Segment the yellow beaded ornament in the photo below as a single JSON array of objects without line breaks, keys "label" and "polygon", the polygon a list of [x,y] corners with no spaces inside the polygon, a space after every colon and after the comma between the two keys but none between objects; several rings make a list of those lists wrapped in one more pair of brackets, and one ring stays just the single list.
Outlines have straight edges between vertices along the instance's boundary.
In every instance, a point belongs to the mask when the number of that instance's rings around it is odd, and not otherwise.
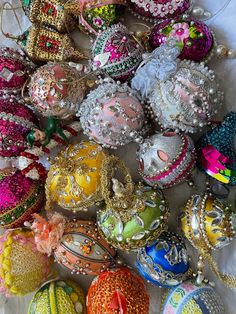
[{"label": "yellow beaded ornament", "polygon": [[88,207],[93,205],[97,202],[102,200],[101,189],[101,177],[102,165],[106,155],[101,147],[97,144],[91,141],[83,141],[77,144],[71,144],[57,156],[50,169],[46,182],[46,192],[47,202],[46,209],[50,208],[52,201],[64,208],[75,212],[79,210],[87,210]]},{"label": "yellow beaded ornament", "polygon": [[51,261],[48,256],[37,251],[33,233],[31,231],[27,231],[20,229],[6,231],[0,238],[0,292],[4,293],[7,295],[24,295],[32,292],[38,288],[48,277],[50,271]]},{"label": "yellow beaded ornament", "polygon": [[55,313],[60,314],[86,314],[86,310],[85,297],[83,290],[75,283],[67,280],[65,281],[60,280],[47,283],[43,286],[40,289],[35,295],[29,307],[28,314],[51,314]]},{"label": "yellow beaded ornament", "polygon": [[222,274],[219,270],[217,264],[211,255],[212,250],[218,250],[229,244],[235,234],[235,221],[236,215],[234,210],[230,205],[226,205],[209,193],[205,193],[204,195],[194,195],[189,199],[181,217],[181,221],[182,229],[186,237],[199,252],[198,273],[198,281],[201,282],[203,278],[202,273],[204,266],[204,262],[207,261],[212,269],[222,282],[232,288],[236,288],[236,278],[226,274]]}]

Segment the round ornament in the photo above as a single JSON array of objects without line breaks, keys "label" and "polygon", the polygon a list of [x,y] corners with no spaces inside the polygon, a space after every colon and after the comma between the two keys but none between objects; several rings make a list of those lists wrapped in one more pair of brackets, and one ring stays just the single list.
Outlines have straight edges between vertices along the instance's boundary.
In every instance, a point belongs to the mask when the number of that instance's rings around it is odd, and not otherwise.
[{"label": "round ornament", "polygon": [[169,232],[165,232],[160,235],[158,239],[150,245],[140,249],[137,255],[137,267],[140,273],[144,278],[152,283],[161,287],[169,288],[178,285],[185,280],[188,275],[189,265],[189,260],[185,246],[181,238],[175,234]]},{"label": "round ornament", "polygon": [[0,237],[0,292],[9,295],[15,295],[20,296],[34,291],[39,288],[42,283],[46,281],[50,271],[51,262],[48,256],[37,251],[34,237],[32,232],[19,229],[15,230],[7,231]]},{"label": "round ornament", "polygon": [[131,11],[138,17],[148,21],[157,21],[169,18],[175,19],[176,17],[188,12],[191,8],[192,0],[128,0],[128,2],[130,6]]},{"label": "round ornament", "polygon": [[165,229],[168,216],[168,207],[165,201],[163,194],[159,191],[147,186],[140,184],[134,187],[130,175],[122,162],[116,157],[110,157],[114,160],[109,160],[109,167],[106,168],[107,172],[111,171],[111,176],[113,176],[113,170],[111,167],[115,168],[120,167],[125,173],[125,185],[124,185],[116,179],[112,177],[113,187],[113,193],[106,190],[110,181],[110,177],[106,183],[106,179],[110,176],[104,172],[102,179],[102,183],[106,205],[105,209],[98,212],[97,216],[97,220],[101,233],[106,239],[110,243],[115,247],[120,249],[130,251],[145,246],[156,238]]},{"label": "round ornament", "polygon": [[215,291],[211,286],[202,284],[198,285],[191,281],[187,281],[169,291],[167,295],[163,305],[162,314],[167,314],[171,313],[176,314],[192,313],[207,314],[219,314],[226,313],[221,298],[217,295]]},{"label": "round ornament", "polygon": [[50,209],[50,204],[53,202],[66,209],[75,212],[79,210],[87,210],[89,207],[102,200],[101,189],[101,172],[103,163],[106,157],[105,153],[100,146],[93,142],[86,142],[84,141],[77,144],[72,144],[68,146],[55,158],[49,171],[46,182],[46,186],[47,208]]},{"label": "round ornament", "polygon": [[172,38],[170,41],[156,49],[150,54],[146,55],[142,65],[137,71],[132,81],[132,88],[138,91],[147,100],[149,109],[151,114],[163,127],[193,133],[207,124],[217,112],[218,107],[221,105],[223,98],[213,71],[208,69],[203,63],[200,64],[186,60],[187,61],[181,61],[177,58],[180,53],[180,49],[176,44],[176,39]]},{"label": "round ornament", "polygon": [[38,122],[35,116],[31,110],[27,107],[21,104],[15,102],[13,103],[9,102],[9,100],[0,100],[0,157],[15,157],[19,156],[21,152],[28,148],[28,144],[26,138],[28,133],[33,129],[38,129]]},{"label": "round ornament", "polygon": [[78,114],[84,133],[92,139],[106,147],[116,148],[123,145],[127,144],[132,141],[139,141],[144,132],[144,127],[146,124],[143,106],[137,93],[125,84],[118,84],[113,82],[102,83],[96,90],[91,91],[80,107]]},{"label": "round ornament", "polygon": [[126,4],[126,0],[96,0],[90,1],[92,0],[86,0],[80,1],[74,0],[76,1],[71,1],[65,5],[65,9],[69,12],[79,17],[80,26],[82,30],[90,34],[96,35],[100,32],[114,24],[118,22],[119,18],[123,12]]},{"label": "round ornament", "polygon": [[92,283],[89,289],[87,297],[87,314],[102,313],[113,314],[117,313],[136,314],[149,314],[149,297],[146,291],[145,285],[140,277],[133,273],[132,273],[130,269],[125,267],[121,267],[112,271],[107,271],[97,277]]},{"label": "round ornament", "polygon": [[92,52],[93,58],[92,62],[95,70],[99,70],[116,80],[126,81],[131,78],[142,60],[142,47],[138,43],[131,35],[127,28],[123,25],[119,23],[108,28],[106,30],[99,34],[92,48]]},{"label": "round ornament", "polygon": [[151,33],[150,38],[150,44],[152,48],[156,48],[165,43],[168,38],[176,38],[179,46],[182,50],[179,59],[185,59],[190,60],[198,62],[209,59],[213,52],[214,42],[214,37],[211,31],[205,23],[197,20],[179,18],[174,20],[168,19],[154,26]]},{"label": "round ornament", "polygon": [[156,134],[148,138],[141,144],[137,153],[137,157],[139,162],[139,170],[140,174],[147,183],[152,186],[157,186],[162,189],[169,188],[180,183],[189,177],[195,166],[195,150],[193,142],[191,138],[184,134],[178,134],[174,132],[165,132]]},{"label": "round ornament", "polygon": [[4,228],[15,228],[22,227],[24,222],[28,220],[32,220],[32,214],[40,211],[43,209],[45,202],[44,185],[39,181],[34,181],[29,178],[25,177],[20,171],[16,171],[15,173],[7,175],[0,173],[0,196],[1,194],[0,203],[0,226]]},{"label": "round ornament", "polygon": [[21,96],[21,90],[30,72],[33,70],[34,66],[33,64],[26,56],[22,51],[13,49],[12,48],[2,47],[0,50],[0,99],[5,99],[13,103],[14,99],[20,100]]},{"label": "round ornament", "polygon": [[26,14],[30,20],[33,24],[45,26],[56,29],[57,31],[66,33],[68,32],[72,32],[76,25],[76,19],[70,14],[66,11],[64,6],[66,1],[62,0],[21,0],[23,9]]},{"label": "round ornament", "polygon": [[75,115],[85,95],[85,84],[82,79],[80,74],[77,70],[66,63],[49,63],[38,68],[32,76],[28,87],[29,91],[30,101],[33,107],[45,117],[53,116],[60,119],[64,119],[69,118]]},{"label": "round ornament", "polygon": [[61,280],[57,280],[45,284],[37,291],[32,300],[29,307],[28,314],[49,314],[53,313],[62,314],[86,314],[86,310],[85,295],[83,291],[79,285],[71,281],[66,280],[66,281]]},{"label": "round ornament", "polygon": [[198,155],[197,164],[200,169],[218,181],[225,184],[236,185],[236,155],[234,149],[234,141],[236,130],[236,112],[231,112],[227,114],[222,123],[219,124],[210,130],[200,138],[197,144],[197,151]]},{"label": "round ornament", "polygon": [[212,250],[220,249],[229,244],[234,236],[236,228],[235,221],[236,214],[231,205],[222,203],[220,200],[212,196],[208,192],[203,195],[193,195],[188,201],[186,206],[183,211],[181,221],[183,231],[186,237],[197,249],[202,248],[207,251]]}]

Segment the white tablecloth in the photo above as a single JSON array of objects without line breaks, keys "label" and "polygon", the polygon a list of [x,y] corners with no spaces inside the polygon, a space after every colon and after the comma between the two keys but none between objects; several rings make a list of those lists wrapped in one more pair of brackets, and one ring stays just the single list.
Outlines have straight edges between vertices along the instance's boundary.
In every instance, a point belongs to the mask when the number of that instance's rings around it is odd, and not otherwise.
[{"label": "white tablecloth", "polygon": [[[231,47],[236,49],[236,0],[232,0],[226,9],[219,14],[208,21],[207,24],[215,31],[218,41]],[[225,104],[221,111],[219,118],[220,120],[226,112],[235,109],[236,60],[228,60],[216,61],[211,62],[211,66],[216,72],[221,81],[221,89],[225,91]],[[190,195],[197,190],[188,188],[187,184],[183,184],[170,190],[165,193],[170,203],[171,211],[170,229],[176,230],[179,226],[176,226],[177,216],[179,211]],[[231,244],[216,255],[218,261],[222,271],[228,272],[236,275],[236,238]],[[4,299],[0,298],[0,314],[26,314],[29,302],[33,294],[20,298],[13,298],[9,300],[4,305]],[[216,290],[221,296],[224,302],[227,314],[232,314],[236,313],[235,305],[236,295],[236,291],[228,288],[220,284],[210,271],[207,271],[207,277],[216,282]],[[135,158],[136,145],[129,145],[116,152],[125,160],[132,170],[133,177],[138,179]],[[156,287],[147,286],[151,296],[151,303],[150,314],[160,314],[160,309],[159,307],[162,290]],[[228,1],[226,0],[196,0],[194,4],[203,6],[214,14]],[[3,26],[4,30],[10,33],[19,34],[20,30],[12,14],[8,12],[6,17],[4,13]],[[61,276],[64,278],[70,278],[78,282],[86,291],[93,277],[72,276],[66,271],[61,268]],[[18,47],[15,43],[5,38],[0,33],[0,45],[5,46]],[[18,14],[22,28],[25,29],[28,24],[28,20],[24,17],[23,12],[19,9]],[[196,175],[198,188],[204,188],[204,176],[197,172]],[[135,254],[130,255],[122,254],[128,263],[133,264],[135,260]],[[230,199],[236,204],[235,199],[235,190],[231,190]],[[11,0],[14,7],[19,5],[18,0]],[[75,35],[76,41],[79,44],[81,40],[78,35]],[[0,5],[4,4],[5,0],[0,0]],[[134,19],[132,18],[127,24],[133,23]],[[192,260],[194,260],[195,253],[193,253]]]}]

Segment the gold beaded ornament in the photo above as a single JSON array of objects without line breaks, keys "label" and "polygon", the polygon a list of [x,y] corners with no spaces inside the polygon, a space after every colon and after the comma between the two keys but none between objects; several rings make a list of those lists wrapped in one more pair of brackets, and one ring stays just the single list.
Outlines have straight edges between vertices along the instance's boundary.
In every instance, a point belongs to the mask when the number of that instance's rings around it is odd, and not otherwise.
[{"label": "gold beaded ornament", "polygon": [[21,0],[23,9],[26,14],[32,23],[33,24],[44,26],[48,26],[53,28],[59,32],[65,33],[73,31],[77,23],[76,19],[64,9],[65,1],[63,0]]},{"label": "gold beaded ornament", "polygon": [[203,279],[202,271],[206,261],[214,272],[224,284],[232,288],[236,288],[236,278],[227,274],[224,274],[219,271],[218,266],[211,254],[212,251],[221,249],[230,243],[234,236],[236,227],[235,221],[236,215],[231,205],[225,205],[218,199],[207,192],[203,195],[193,195],[188,201],[186,207],[185,207],[181,216],[181,221],[182,229],[186,237],[190,242],[199,252],[198,273],[197,282],[200,283]]},{"label": "gold beaded ornament", "polygon": [[79,210],[86,211],[91,206],[103,199],[101,192],[101,174],[103,161],[107,158],[103,149],[97,144],[91,141],[83,141],[77,144],[71,144],[56,157],[49,171],[46,183],[46,194],[47,200],[46,209],[50,209],[52,201],[65,209],[75,212]]}]

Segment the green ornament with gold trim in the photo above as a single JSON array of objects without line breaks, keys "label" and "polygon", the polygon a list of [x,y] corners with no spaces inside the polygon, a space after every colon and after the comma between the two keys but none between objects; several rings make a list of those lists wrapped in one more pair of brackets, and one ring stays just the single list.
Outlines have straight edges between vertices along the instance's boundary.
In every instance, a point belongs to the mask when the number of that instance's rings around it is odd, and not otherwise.
[{"label": "green ornament with gold trim", "polygon": [[75,314],[86,314],[85,294],[78,284],[67,280],[66,281],[58,280],[47,283],[41,287],[39,291],[35,295],[29,307],[28,314]]}]

